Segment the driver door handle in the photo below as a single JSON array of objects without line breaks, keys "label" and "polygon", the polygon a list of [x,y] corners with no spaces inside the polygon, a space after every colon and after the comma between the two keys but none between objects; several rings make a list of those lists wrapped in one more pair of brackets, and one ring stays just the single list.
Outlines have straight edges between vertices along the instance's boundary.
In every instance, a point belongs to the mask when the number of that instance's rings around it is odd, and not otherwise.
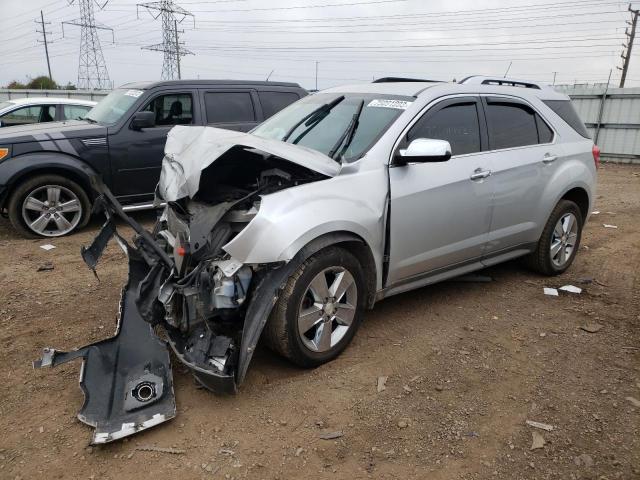
[{"label": "driver door handle", "polygon": [[492,174],[491,170],[482,170],[481,168],[477,168],[474,172],[469,178],[473,181],[483,179],[488,177]]},{"label": "driver door handle", "polygon": [[552,163],[557,160],[558,157],[556,155],[552,155],[548,153],[544,155],[543,160],[542,158],[543,163],[548,164]]}]

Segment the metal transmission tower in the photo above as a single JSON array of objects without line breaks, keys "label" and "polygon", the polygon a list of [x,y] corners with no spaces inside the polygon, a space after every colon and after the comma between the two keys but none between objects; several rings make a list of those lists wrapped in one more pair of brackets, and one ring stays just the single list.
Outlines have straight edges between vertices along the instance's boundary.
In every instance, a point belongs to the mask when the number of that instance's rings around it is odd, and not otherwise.
[{"label": "metal transmission tower", "polygon": [[161,78],[165,80],[181,79],[180,64],[180,57],[186,55],[194,54],[183,47],[183,43],[179,41],[179,33],[183,33],[183,31],[178,31],[177,25],[183,21],[188,15],[193,18],[195,27],[195,18],[193,14],[179,6],[174,4],[172,0],[160,0],[160,1],[138,4],[137,7],[143,7],[147,9],[155,19],[162,17],[162,27],[163,39],[162,43],[148,46],[141,48],[147,50],[160,51],[164,53],[163,65]]},{"label": "metal transmission tower", "polygon": [[[109,1],[100,4],[95,0],[77,0],[80,9],[80,18],[75,20],[62,22],[64,35],[64,23],[81,27],[81,36],[78,77],[78,88],[89,89],[108,89],[112,88],[104,58],[97,30],[110,30],[113,38],[113,29],[105,25],[101,24],[95,22],[94,13],[94,3],[99,9],[103,9]],[[69,4],[73,4],[76,0],[68,0]]]},{"label": "metal transmission tower", "polygon": [[632,9],[630,3],[628,9],[632,16],[632,20],[627,22],[631,27],[631,32],[629,32],[628,28],[624,31],[627,38],[627,43],[622,46],[626,49],[626,53],[621,54],[621,58],[623,59],[623,68],[617,67],[622,73],[619,87],[624,88],[625,83],[633,46],[634,44],[636,29],[638,21],[638,17],[640,13],[640,9]]}]

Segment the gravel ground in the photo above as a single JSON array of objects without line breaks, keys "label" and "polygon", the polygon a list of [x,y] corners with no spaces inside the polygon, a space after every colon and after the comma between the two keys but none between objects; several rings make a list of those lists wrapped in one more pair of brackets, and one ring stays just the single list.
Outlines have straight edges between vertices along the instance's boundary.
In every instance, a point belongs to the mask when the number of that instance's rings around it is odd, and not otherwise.
[{"label": "gravel ground", "polygon": [[[90,478],[94,479],[183,478],[287,478],[572,479],[640,479],[640,167],[605,165],[601,170],[596,208],[601,212],[588,223],[578,257],[568,272],[558,278],[540,278],[515,261],[486,270],[490,283],[448,282],[386,299],[368,314],[352,345],[335,361],[314,370],[301,370],[259,347],[244,385],[235,397],[219,397],[197,388],[180,365],[174,367],[178,414],[175,420],[117,443],[89,448],[90,429],[75,418],[83,400],[77,384],[80,362],[35,372],[30,365],[45,345],[68,349],[112,335],[120,291],[126,275],[126,261],[117,246],[111,244],[99,266],[99,283],[79,258],[80,245],[88,244],[99,226],[98,219],[77,235],[49,242],[18,238],[6,221],[0,222],[0,377],[5,385],[0,392],[0,478]],[[543,286],[558,287],[567,284],[582,287],[582,294],[561,293],[559,297],[544,296]],[[554,426],[551,432],[527,425],[527,419]],[[388,377],[385,390],[377,392],[378,377]],[[153,216],[139,213],[136,218],[149,226]],[[45,262],[52,262],[54,270],[37,271]],[[47,242],[57,247],[49,252],[38,247]],[[603,223],[618,225],[616,229],[603,228]],[[175,449],[174,453],[147,448]]]}]

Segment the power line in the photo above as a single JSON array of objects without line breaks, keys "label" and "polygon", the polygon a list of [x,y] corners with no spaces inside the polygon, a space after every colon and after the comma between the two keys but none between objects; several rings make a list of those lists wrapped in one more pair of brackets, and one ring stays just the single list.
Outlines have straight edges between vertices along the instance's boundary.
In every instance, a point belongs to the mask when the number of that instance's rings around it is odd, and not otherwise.
[{"label": "power line", "polygon": [[[181,75],[180,70],[180,56],[194,54],[189,50],[183,48],[179,39],[177,26],[178,22],[176,16],[180,16],[180,23],[188,16],[192,17],[195,25],[195,17],[191,13],[179,6],[174,4],[172,0],[163,0],[159,1],[141,4],[137,4],[137,7],[143,7],[150,11],[151,15],[156,19],[161,16],[162,18],[162,25],[163,43],[144,47],[142,49],[164,52],[164,56],[161,79],[167,80],[180,79]],[[154,15],[153,11],[158,11],[157,15]]]}]

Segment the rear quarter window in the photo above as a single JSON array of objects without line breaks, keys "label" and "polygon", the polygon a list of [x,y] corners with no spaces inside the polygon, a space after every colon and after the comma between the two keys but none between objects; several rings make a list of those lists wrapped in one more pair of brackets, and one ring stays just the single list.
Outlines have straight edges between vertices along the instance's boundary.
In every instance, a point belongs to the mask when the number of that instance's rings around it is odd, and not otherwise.
[{"label": "rear quarter window", "polygon": [[583,122],[580,118],[570,100],[545,100],[542,102],[546,105],[565,121],[575,131],[580,135],[586,138],[591,138]]}]

